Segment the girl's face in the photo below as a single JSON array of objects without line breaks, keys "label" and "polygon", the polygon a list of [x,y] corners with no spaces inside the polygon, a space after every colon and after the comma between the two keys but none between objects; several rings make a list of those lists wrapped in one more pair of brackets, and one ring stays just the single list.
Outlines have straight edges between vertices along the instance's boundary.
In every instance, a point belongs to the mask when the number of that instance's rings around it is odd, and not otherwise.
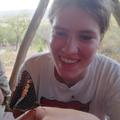
[{"label": "girl's face", "polygon": [[89,64],[91,63],[95,55],[96,51],[99,46],[101,37],[100,34],[100,28],[98,24],[94,18],[89,14],[85,11],[79,8],[73,7],[67,7],[59,11],[58,13],[53,20],[52,28],[53,27],[51,38],[51,43],[50,45],[51,51],[57,72],[59,75],[64,81],[66,83],[79,81],[81,78],[85,73]]}]

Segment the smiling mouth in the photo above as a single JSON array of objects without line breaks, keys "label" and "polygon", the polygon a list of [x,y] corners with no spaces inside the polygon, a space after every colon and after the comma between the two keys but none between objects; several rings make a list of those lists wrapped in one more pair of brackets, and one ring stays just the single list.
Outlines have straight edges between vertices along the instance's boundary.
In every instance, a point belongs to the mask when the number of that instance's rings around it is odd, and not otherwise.
[{"label": "smiling mouth", "polygon": [[60,58],[63,63],[69,64],[73,64],[79,62],[79,60],[75,60],[66,58],[64,57],[62,57]]}]

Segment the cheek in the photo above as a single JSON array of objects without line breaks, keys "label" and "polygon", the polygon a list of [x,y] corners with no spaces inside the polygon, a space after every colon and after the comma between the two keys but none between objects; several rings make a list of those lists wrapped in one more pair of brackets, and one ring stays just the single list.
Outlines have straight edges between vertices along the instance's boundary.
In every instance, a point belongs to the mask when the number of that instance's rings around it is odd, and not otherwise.
[{"label": "cheek", "polygon": [[50,45],[50,47],[51,51],[55,53],[55,52],[59,52],[63,47],[64,46],[64,42],[62,40],[56,39],[52,39]]},{"label": "cheek", "polygon": [[96,53],[98,46],[98,44],[96,43],[89,45],[85,47],[81,47],[81,52],[83,57],[86,59],[92,58]]}]

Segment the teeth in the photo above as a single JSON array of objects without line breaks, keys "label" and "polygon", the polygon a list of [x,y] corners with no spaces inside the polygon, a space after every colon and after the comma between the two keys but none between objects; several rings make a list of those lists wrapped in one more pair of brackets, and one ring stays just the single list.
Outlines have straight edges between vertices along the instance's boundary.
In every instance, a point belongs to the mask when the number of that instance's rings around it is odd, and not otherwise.
[{"label": "teeth", "polygon": [[61,60],[65,63],[70,63],[68,64],[76,63],[78,61],[76,60],[67,59],[62,57],[61,56]]}]

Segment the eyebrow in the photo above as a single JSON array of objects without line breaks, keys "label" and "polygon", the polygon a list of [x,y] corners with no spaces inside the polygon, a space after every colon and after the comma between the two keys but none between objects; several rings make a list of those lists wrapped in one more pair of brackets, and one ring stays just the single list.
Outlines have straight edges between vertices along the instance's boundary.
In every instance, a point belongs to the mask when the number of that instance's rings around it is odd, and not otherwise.
[{"label": "eyebrow", "polygon": [[68,31],[68,30],[62,27],[58,26],[54,26],[53,28],[57,30],[59,30]]},{"label": "eyebrow", "polygon": [[[83,34],[89,34],[96,35],[94,31],[90,30],[78,30],[78,33]],[[53,28],[57,30],[59,30],[68,31],[68,30],[62,27],[58,26],[54,26]]]},{"label": "eyebrow", "polygon": [[81,34],[89,34],[96,35],[94,31],[88,30],[82,30],[78,32]]},{"label": "eyebrow", "polygon": [[78,32],[82,33],[94,33],[94,31],[88,30],[82,30]]}]

